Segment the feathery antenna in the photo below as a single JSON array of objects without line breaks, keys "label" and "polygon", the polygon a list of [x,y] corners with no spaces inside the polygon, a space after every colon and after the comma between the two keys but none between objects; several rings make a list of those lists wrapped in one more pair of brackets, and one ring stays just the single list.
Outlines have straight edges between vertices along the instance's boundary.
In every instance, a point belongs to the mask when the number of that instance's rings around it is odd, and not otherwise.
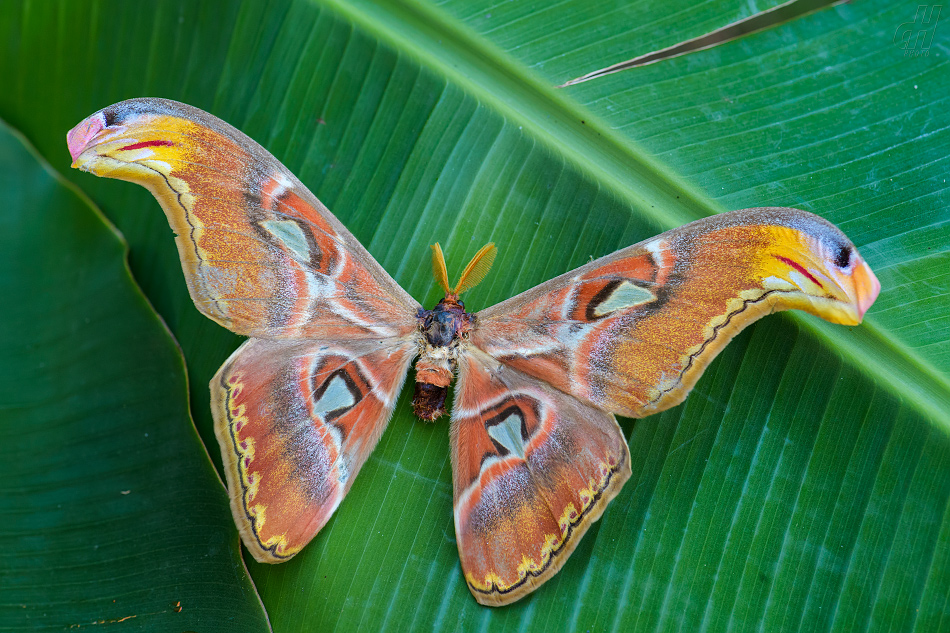
[{"label": "feathery antenna", "polygon": [[472,288],[482,281],[489,271],[497,254],[497,249],[493,243],[485,244],[475,255],[463,271],[454,289],[449,288],[448,283],[447,270],[441,245],[437,243],[431,246],[433,252],[432,257],[433,274],[437,282],[447,295],[453,295],[457,296],[461,293]]},{"label": "feathery antenna", "polygon": [[493,243],[489,243],[482,247],[471,260],[461,275],[458,283],[453,290],[453,294],[457,295],[467,290],[472,288],[482,281],[490,269],[497,253],[497,249]]},{"label": "feathery antenna", "polygon": [[432,250],[432,259],[433,275],[440,286],[446,294],[450,293],[450,289],[448,284],[447,271],[443,253],[439,243],[437,243],[431,246]]}]

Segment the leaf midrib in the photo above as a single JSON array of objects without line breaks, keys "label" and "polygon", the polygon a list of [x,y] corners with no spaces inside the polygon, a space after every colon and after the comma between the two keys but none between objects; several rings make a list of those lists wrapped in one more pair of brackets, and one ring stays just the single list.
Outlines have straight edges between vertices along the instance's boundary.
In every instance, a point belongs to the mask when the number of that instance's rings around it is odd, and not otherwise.
[{"label": "leaf midrib", "polygon": [[505,119],[520,126],[553,154],[558,155],[594,182],[602,184],[629,207],[634,208],[661,227],[672,228],[724,210],[720,205],[682,179],[628,139],[614,135],[610,127],[590,112],[567,98],[568,93],[555,88],[510,59],[507,54],[439,10],[415,0],[317,0],[388,44],[395,50],[409,53],[420,66],[458,86],[483,104],[487,104]]}]

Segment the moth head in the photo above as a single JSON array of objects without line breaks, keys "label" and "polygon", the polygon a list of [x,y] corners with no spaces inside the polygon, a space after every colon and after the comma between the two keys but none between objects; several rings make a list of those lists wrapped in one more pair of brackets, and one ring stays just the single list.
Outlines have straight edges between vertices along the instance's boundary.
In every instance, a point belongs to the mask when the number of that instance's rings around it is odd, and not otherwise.
[{"label": "moth head", "polygon": [[472,288],[482,281],[490,269],[497,254],[497,249],[493,243],[485,244],[475,255],[463,271],[458,282],[454,288],[449,288],[446,266],[443,253],[438,242],[431,247],[433,252],[432,257],[433,273],[437,281],[448,297],[452,297],[457,300],[458,295],[467,290]]},{"label": "moth head", "polygon": [[814,226],[788,227],[772,227],[776,234],[772,247],[764,251],[762,265],[767,272],[763,280],[765,288],[779,290],[777,307],[801,309],[832,322],[845,325],[858,325],[879,294],[881,284],[854,246],[837,227],[823,222]]}]

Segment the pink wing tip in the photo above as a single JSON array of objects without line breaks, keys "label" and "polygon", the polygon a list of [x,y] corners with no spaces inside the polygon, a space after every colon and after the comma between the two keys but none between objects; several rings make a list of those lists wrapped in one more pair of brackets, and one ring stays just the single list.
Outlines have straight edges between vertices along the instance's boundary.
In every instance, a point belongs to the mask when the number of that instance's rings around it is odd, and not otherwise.
[{"label": "pink wing tip", "polygon": [[854,273],[855,283],[858,295],[857,302],[857,308],[860,320],[864,315],[874,302],[879,294],[881,287],[880,282],[871,270],[867,263],[862,261],[856,269]]},{"label": "pink wing tip", "polygon": [[81,122],[67,133],[67,145],[72,158],[74,162],[78,159],[92,139],[103,129],[106,127],[105,118],[102,112],[100,112],[87,118]]}]

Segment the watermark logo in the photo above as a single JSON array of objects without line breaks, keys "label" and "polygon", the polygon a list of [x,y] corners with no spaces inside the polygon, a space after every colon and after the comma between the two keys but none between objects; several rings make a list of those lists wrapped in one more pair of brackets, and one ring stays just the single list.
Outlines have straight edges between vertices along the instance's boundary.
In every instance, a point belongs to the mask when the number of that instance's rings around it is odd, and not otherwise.
[{"label": "watermark logo", "polygon": [[918,5],[916,14],[913,21],[900,24],[896,30],[892,41],[903,49],[905,57],[915,57],[928,56],[941,10],[943,5]]}]

